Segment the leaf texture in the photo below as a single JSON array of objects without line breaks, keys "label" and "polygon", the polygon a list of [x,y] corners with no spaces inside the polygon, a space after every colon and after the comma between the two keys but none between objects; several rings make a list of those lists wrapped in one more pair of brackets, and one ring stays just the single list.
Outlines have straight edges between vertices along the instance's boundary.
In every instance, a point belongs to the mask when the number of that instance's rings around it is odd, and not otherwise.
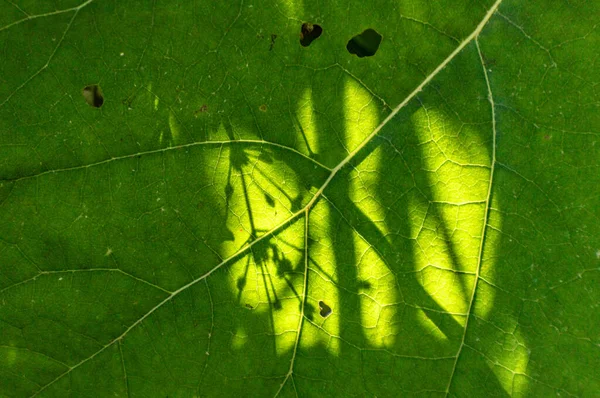
[{"label": "leaf texture", "polygon": [[[600,388],[599,272],[600,268],[598,104],[598,3],[581,1],[380,1],[320,2],[293,0],[266,2],[60,1],[48,2],[7,1],[0,5],[0,312],[0,396],[20,397],[389,396],[596,396]],[[348,53],[348,41],[371,28],[381,36],[373,57]]]}]

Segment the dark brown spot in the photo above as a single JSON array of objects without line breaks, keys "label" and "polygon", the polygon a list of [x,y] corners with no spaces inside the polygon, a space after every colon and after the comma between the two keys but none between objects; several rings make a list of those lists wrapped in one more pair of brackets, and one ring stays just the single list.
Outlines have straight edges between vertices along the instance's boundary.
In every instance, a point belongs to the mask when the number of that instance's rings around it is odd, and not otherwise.
[{"label": "dark brown spot", "polygon": [[267,110],[267,105],[265,104],[263,104],[259,106],[259,110],[263,112],[266,112]]},{"label": "dark brown spot", "polygon": [[208,106],[205,104],[203,104],[200,108],[195,111],[194,114],[196,117],[199,113],[203,113],[207,111],[208,110]]}]

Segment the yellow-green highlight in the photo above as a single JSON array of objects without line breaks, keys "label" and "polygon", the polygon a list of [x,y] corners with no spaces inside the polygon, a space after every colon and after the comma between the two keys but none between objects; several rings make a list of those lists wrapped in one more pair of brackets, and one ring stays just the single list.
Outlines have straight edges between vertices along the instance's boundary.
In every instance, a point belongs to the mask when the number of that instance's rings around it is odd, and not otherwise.
[{"label": "yellow-green highlight", "polygon": [[[369,287],[360,292],[361,323],[364,328],[364,335],[370,346],[391,349],[394,345],[397,332],[392,319],[395,313],[395,307],[398,303],[398,293],[396,279],[380,254],[358,233],[354,231],[353,236],[358,280],[366,282]],[[351,150],[357,147],[379,124],[378,110],[371,94],[354,79],[349,78],[345,79],[345,147]],[[388,235],[387,223],[384,223],[386,211],[370,192],[372,188],[379,185],[381,177],[381,147],[371,153],[361,166],[361,171],[354,171],[354,177],[350,179],[349,197],[362,213],[368,216],[384,237]]]},{"label": "yellow-green highlight", "polygon": [[312,87],[307,87],[302,94],[297,113],[298,121],[303,131],[302,132],[304,135],[308,146],[307,151],[315,154],[319,154],[319,140],[317,135],[316,116],[313,105],[312,91]]},{"label": "yellow-green highlight", "polygon": [[342,138],[345,149],[350,152],[358,146],[377,126],[379,122],[377,105],[372,96],[362,85],[355,80],[348,77],[344,83],[344,100],[345,130]]},{"label": "yellow-green highlight", "polygon": [[[229,268],[226,277],[236,305],[247,309],[247,317],[269,319],[262,324],[273,328],[267,332],[273,336],[277,355],[286,355],[293,349],[295,342],[295,332],[300,321],[299,305],[301,297],[296,295],[287,282],[291,282],[296,292],[302,292],[303,252],[303,219],[282,230],[280,234],[258,244],[247,255],[243,256]],[[236,350],[242,350],[247,343],[252,342],[252,333],[246,329],[248,323],[239,318],[235,333],[232,337],[232,348]],[[291,268],[282,273],[285,261]],[[256,323],[253,319],[249,323]]]},{"label": "yellow-green highlight", "polygon": [[[431,195],[430,202],[422,196],[414,194],[409,198],[410,214],[417,215],[411,221],[411,234],[414,238],[415,271],[419,272],[422,286],[444,310],[450,312],[459,324],[464,324],[470,301],[475,274],[477,270],[482,227],[485,215],[485,203],[490,175],[490,159],[486,146],[473,126],[465,125],[454,120],[443,111],[436,108],[429,109],[424,105],[413,114],[411,119],[420,145],[422,162],[428,178]],[[469,145],[464,144],[467,136]]]},{"label": "yellow-green highlight", "polygon": [[[317,263],[309,263],[309,290],[307,304],[313,305],[317,313],[312,317],[316,327],[311,323],[304,321],[301,343],[303,347],[310,347],[319,346],[324,347],[332,355],[339,355],[341,348],[340,339],[330,337],[340,336],[341,331],[340,326],[341,322],[339,312],[340,302],[338,282],[338,266],[335,253],[336,243],[332,238],[335,233],[330,213],[335,211],[327,201],[319,201],[315,208],[310,212],[311,222],[309,226],[313,240],[309,256]],[[333,310],[330,316],[324,319],[318,315],[318,300],[323,300]],[[314,227],[318,222],[319,228]]]}]

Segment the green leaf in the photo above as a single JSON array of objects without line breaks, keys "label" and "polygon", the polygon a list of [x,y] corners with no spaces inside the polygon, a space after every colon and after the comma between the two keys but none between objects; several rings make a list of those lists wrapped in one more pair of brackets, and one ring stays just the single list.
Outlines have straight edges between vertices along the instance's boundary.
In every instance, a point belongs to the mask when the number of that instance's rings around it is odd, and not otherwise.
[{"label": "green leaf", "polygon": [[[0,3],[0,396],[86,397],[315,396],[596,396],[600,390],[600,238],[599,107],[598,94],[599,2],[581,0],[338,2],[283,0],[254,2],[62,0],[43,2],[19,0]],[[365,49],[352,40],[365,32],[377,32],[382,41]]]}]

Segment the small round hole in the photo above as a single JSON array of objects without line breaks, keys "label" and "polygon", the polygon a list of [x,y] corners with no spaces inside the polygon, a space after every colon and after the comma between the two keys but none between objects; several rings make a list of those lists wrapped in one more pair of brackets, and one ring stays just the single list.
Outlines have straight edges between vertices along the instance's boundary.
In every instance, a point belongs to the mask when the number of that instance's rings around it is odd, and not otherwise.
[{"label": "small round hole", "polygon": [[88,105],[93,106],[91,107],[99,108],[103,105],[104,101],[103,95],[99,85],[93,84],[87,86],[83,88],[82,93],[83,96]]}]

